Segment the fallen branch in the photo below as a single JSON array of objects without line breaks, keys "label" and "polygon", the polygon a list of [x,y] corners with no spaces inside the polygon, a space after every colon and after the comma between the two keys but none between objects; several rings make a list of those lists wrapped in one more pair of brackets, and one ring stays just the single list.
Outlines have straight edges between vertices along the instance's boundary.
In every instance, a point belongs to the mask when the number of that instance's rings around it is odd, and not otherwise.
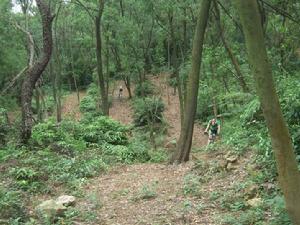
[{"label": "fallen branch", "polygon": [[22,75],[28,68],[27,66],[25,67],[11,80],[7,86],[6,84],[6,87],[2,90],[1,95],[5,94],[15,83]]}]

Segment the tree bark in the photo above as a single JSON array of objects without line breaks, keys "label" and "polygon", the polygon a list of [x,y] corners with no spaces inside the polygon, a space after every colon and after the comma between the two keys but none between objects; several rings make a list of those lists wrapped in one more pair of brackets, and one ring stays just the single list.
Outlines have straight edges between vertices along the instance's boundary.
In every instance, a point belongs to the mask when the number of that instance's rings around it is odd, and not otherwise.
[{"label": "tree bark", "polygon": [[260,17],[256,0],[234,0],[235,6],[237,8],[242,24],[244,32],[248,54],[248,57],[252,72],[255,80],[257,92],[259,96],[267,126],[271,137],[272,145],[275,155],[277,165],[279,182],[284,195],[287,210],[291,219],[295,225],[300,225],[300,195],[299,191],[300,185],[300,177],[294,152],[293,146],[286,122],[284,120],[280,106],[274,83],[270,64],[268,60],[267,54],[264,42],[263,30],[260,21]]},{"label": "tree bark", "polygon": [[27,144],[29,139],[31,136],[31,132],[33,124],[32,111],[32,105],[33,90],[37,81],[40,77],[42,73],[45,69],[50,59],[52,51],[52,22],[54,17],[51,15],[50,8],[45,4],[44,0],[36,0],[37,6],[42,18],[43,36],[43,49],[42,53],[35,63],[27,70],[27,75],[24,80],[22,85],[21,96],[22,118],[21,137],[21,141],[23,144]]},{"label": "tree bark", "polygon": [[208,19],[211,0],[202,0],[196,27],[194,39],[193,43],[192,56],[192,67],[188,78],[187,87],[187,99],[184,111],[184,117],[183,126],[181,127],[181,131],[177,147],[175,152],[170,162],[175,162],[179,163],[184,162],[189,160],[189,158],[192,142],[193,133],[194,125],[194,120],[196,112],[200,73],[200,69],[202,58],[202,54],[205,32],[206,27]]},{"label": "tree bark", "polygon": [[[56,90],[56,98],[53,100],[55,100],[56,110],[56,119],[57,123],[60,123],[62,120],[62,106],[61,97],[62,89],[61,91],[62,85],[62,58],[60,54],[62,53],[62,47],[60,50],[59,45],[59,40],[57,34],[58,25],[57,27],[58,19],[58,14],[57,14],[54,25],[54,41],[55,45],[54,46],[55,50],[54,53],[54,57],[56,61],[55,73],[54,78],[54,87]],[[60,9],[59,9],[58,13],[59,13]]]},{"label": "tree bark", "polygon": [[100,90],[101,100],[101,108],[104,115],[109,116],[108,94],[106,91],[104,73],[103,75],[102,55],[102,49],[101,30],[101,20],[104,8],[104,0],[99,0],[99,5],[98,14],[95,18],[96,38],[96,47],[97,65],[98,81]]}]

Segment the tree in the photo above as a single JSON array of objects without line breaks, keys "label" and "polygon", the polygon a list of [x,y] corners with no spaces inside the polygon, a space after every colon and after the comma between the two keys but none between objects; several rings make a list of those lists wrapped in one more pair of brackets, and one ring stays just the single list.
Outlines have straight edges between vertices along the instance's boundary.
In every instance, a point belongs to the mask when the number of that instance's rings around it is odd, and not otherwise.
[{"label": "tree", "polygon": [[104,0],[99,0],[98,11],[96,16],[95,17],[95,24],[96,32],[95,30],[96,38],[96,48],[97,64],[97,68],[99,87],[100,87],[101,99],[102,102],[101,107],[104,114],[108,116],[109,114],[109,109],[107,88],[105,84],[105,80],[103,72],[102,53],[102,49],[101,30],[101,20],[104,8]]},{"label": "tree", "polygon": [[216,0],[214,0],[213,3],[214,3],[215,15],[217,26],[220,34],[221,40],[224,46],[225,50],[226,50],[234,68],[236,72],[236,77],[244,93],[245,92],[249,92],[249,89],[247,85],[243,75],[241,71],[240,66],[237,59],[234,55],[232,50],[229,45],[225,37],[224,30],[224,29],[222,26],[220,15],[219,7]]},{"label": "tree", "polygon": [[100,90],[101,100],[101,109],[104,115],[109,115],[108,93],[108,91],[107,93],[108,87],[106,87],[107,82],[104,76],[103,70],[102,53],[102,41],[101,34],[102,36],[101,22],[104,9],[104,0],[98,0],[97,7],[96,9],[93,4],[89,6],[89,4],[85,5],[79,0],[74,0],[74,4],[75,3],[79,5],[87,12],[90,17],[94,22],[95,29],[96,45],[97,70],[98,78],[98,85]]},{"label": "tree", "polygon": [[244,32],[248,54],[248,58],[255,81],[257,92],[259,96],[268,129],[271,137],[272,145],[275,155],[277,166],[279,182],[284,195],[287,210],[291,218],[295,225],[300,225],[300,195],[299,191],[300,185],[300,176],[294,152],[294,149],[286,122],[284,120],[275,87],[272,74],[271,66],[269,62],[264,41],[263,29],[260,22],[260,15],[258,9],[257,0],[251,0],[245,1],[243,0],[234,0],[235,6],[238,11]]},{"label": "tree", "polygon": [[34,63],[28,70],[25,78],[22,85],[21,96],[22,118],[21,141],[25,144],[27,143],[31,135],[32,125],[33,127],[33,121],[31,104],[33,93],[34,88],[36,83],[41,76],[47,65],[50,59],[52,51],[52,23],[54,16],[51,15],[50,8],[43,0],[36,0],[37,6],[42,19],[43,39],[43,48],[42,52],[39,57]]},{"label": "tree", "polygon": [[211,0],[202,0],[196,27],[194,39],[193,43],[192,56],[192,67],[188,79],[187,85],[187,89],[186,102],[184,110],[184,120],[181,127],[181,131],[177,147],[175,152],[170,162],[175,162],[180,163],[189,160],[190,151],[192,143],[193,132],[194,126],[194,120],[196,112],[198,91],[199,87],[200,69],[202,58],[202,54],[205,31],[208,19]]}]

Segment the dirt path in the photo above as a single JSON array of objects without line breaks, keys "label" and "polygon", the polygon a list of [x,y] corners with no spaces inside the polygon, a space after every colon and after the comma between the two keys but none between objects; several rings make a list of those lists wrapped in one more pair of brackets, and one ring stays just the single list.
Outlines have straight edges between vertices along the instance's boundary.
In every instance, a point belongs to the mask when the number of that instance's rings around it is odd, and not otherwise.
[{"label": "dirt path", "polygon": [[[112,106],[109,113],[111,118],[120,122],[128,125],[132,123],[132,113],[133,115],[132,109],[130,104],[129,95],[125,85],[123,81],[118,81],[110,88],[112,89],[110,94],[112,99]],[[120,98],[118,97],[119,89],[120,86],[124,87],[123,88],[123,96]]]},{"label": "dirt path", "polygon": [[[197,208],[200,203],[198,197],[185,195],[184,191],[186,174],[190,172],[194,162],[190,162],[185,164],[179,165],[146,164],[128,165],[114,168],[106,174],[94,179],[87,187],[87,199],[93,199],[93,203],[84,202],[82,206],[86,211],[98,204],[97,213],[97,222],[94,224],[103,225],[133,225],[137,224],[142,225],[163,225],[172,224],[176,225],[191,224],[213,224],[210,219],[211,215],[206,216],[205,212],[200,214]],[[180,124],[179,103],[178,96],[173,94],[173,89],[168,86],[166,74],[160,74],[159,76],[150,78],[156,86],[165,104],[166,108],[164,116],[169,125],[167,141],[176,140],[180,133]],[[118,100],[118,87],[121,85],[125,87],[124,83],[120,81],[113,86],[115,90],[111,93],[113,101],[112,107],[110,110],[110,116],[116,120],[126,124],[132,123],[132,111],[129,100],[127,90],[125,89],[123,99]],[[194,147],[200,147],[206,144],[206,137],[203,136],[203,129],[199,126],[195,124]]]},{"label": "dirt path", "polygon": [[242,159],[238,160],[235,170],[227,171],[222,165],[224,158],[224,152],[215,152],[207,154],[202,154],[201,159],[203,159],[202,165],[195,166],[193,162],[177,165],[147,164],[126,165],[114,168],[106,174],[95,179],[89,185],[87,189],[87,199],[92,199],[92,201],[87,201],[80,206],[87,211],[96,210],[96,221],[88,224],[103,225],[216,225],[220,224],[226,213],[222,205],[230,203],[243,192],[237,193],[237,188],[249,174],[243,169],[251,164],[251,155]]},{"label": "dirt path", "polygon": [[[78,93],[74,92],[65,97],[63,100],[62,109],[62,116],[65,117],[70,117],[76,119],[74,120],[79,120],[81,115],[79,108],[79,106],[77,94]],[[79,94],[80,101],[86,94],[86,92],[85,91],[80,91]]]},{"label": "dirt path", "polygon": [[197,204],[192,197],[183,196],[183,176],[190,170],[192,163],[177,166],[153,164],[141,164],[117,168],[106,175],[99,177],[89,189],[90,196],[98,192],[98,199],[99,203],[102,207],[99,211],[97,224],[102,225],[133,225],[137,224],[142,225],[161,225],[172,224],[176,225],[191,224],[208,224],[207,219],[200,215],[194,210],[187,209],[185,204]]},{"label": "dirt path", "polygon": [[[97,218],[93,224],[102,225],[167,225],[171,224],[178,225],[191,224],[189,225],[203,224],[207,225],[212,224],[212,215],[215,210],[203,210],[199,214],[199,208],[204,200],[200,199],[196,196],[186,194],[186,176],[190,173],[194,163],[190,162],[182,165],[144,164],[129,165],[112,168],[109,172],[94,179],[86,186],[87,199],[81,203],[82,210],[92,211],[96,209]],[[167,81],[167,74],[162,74],[151,78],[165,104],[166,108],[164,114],[166,120],[169,125],[167,139],[166,143],[178,139],[180,132],[180,122],[179,103],[178,96],[173,94],[173,89],[168,86]],[[112,87],[110,92],[112,103],[110,110],[110,117],[125,124],[132,124],[132,114],[133,114],[125,85],[122,81],[117,81]],[[72,116],[76,119],[80,119],[80,113],[76,93],[73,93],[64,99],[63,112],[63,116]],[[206,144],[206,138],[203,134],[203,128],[196,124],[194,130],[193,147],[199,148]],[[123,96],[120,100],[118,97],[118,90],[121,85],[123,86]],[[80,92],[80,98],[84,98],[85,92]],[[211,190],[209,184],[204,190]]]},{"label": "dirt path", "polygon": [[[165,104],[166,108],[164,114],[166,120],[169,126],[168,132],[168,136],[167,140],[169,141],[178,140],[180,133],[180,105],[178,96],[177,92],[174,96],[174,89],[169,86],[167,82],[168,80],[168,74],[163,73],[153,77],[152,76],[151,80],[158,88],[160,94]],[[205,146],[207,142],[207,137],[203,134],[204,130],[199,124],[195,123],[194,129],[193,142],[193,148],[199,148]]]}]

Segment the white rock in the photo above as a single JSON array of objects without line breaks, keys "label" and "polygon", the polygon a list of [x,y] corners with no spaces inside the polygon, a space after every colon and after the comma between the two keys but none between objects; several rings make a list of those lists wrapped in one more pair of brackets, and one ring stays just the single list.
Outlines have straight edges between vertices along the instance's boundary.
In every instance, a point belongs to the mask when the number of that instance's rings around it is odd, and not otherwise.
[{"label": "white rock", "polygon": [[261,198],[255,198],[248,200],[247,203],[249,205],[252,207],[257,207],[261,205],[263,201],[262,200]]},{"label": "white rock", "polygon": [[60,204],[53,200],[48,200],[41,203],[41,204],[36,207],[36,211],[38,212],[39,216],[44,217],[42,218],[48,217],[46,218],[54,219],[54,218],[59,216],[63,216],[64,213],[67,209],[64,205]]},{"label": "white rock", "polygon": [[76,198],[73,196],[65,195],[63,195],[61,196],[56,199],[56,203],[60,204],[64,206],[70,206],[75,205],[76,201]]}]

